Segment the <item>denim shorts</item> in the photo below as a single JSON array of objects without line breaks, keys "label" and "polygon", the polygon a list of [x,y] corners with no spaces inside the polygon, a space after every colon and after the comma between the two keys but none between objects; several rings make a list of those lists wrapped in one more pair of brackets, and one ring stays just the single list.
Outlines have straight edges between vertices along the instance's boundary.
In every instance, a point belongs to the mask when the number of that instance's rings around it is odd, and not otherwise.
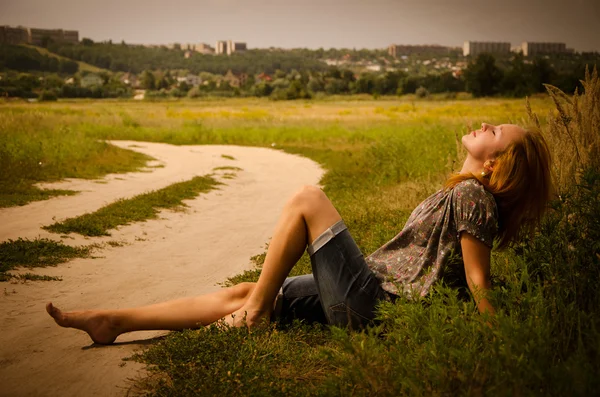
[{"label": "denim shorts", "polygon": [[368,267],[360,250],[343,222],[339,221],[328,229],[311,244],[307,250],[310,256],[313,274],[286,278],[276,302],[274,319],[284,323],[299,319],[309,323],[316,322],[354,329],[360,329],[374,321],[376,305],[383,300],[393,300],[393,296],[381,288],[379,281]]}]

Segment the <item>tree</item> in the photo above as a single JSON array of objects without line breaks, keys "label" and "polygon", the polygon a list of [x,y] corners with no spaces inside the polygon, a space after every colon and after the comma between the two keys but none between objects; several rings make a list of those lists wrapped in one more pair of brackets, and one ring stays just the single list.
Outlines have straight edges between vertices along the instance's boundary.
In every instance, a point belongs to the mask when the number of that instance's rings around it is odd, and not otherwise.
[{"label": "tree", "polygon": [[354,73],[350,70],[346,69],[341,72],[341,79],[345,81],[345,82],[349,84],[350,83],[355,82],[356,78],[355,80]]},{"label": "tree", "polygon": [[155,85],[156,89],[166,89],[170,87],[171,85],[168,80],[166,76],[167,75],[164,75],[162,76],[156,80]]},{"label": "tree", "polygon": [[358,94],[363,93],[369,94],[373,93],[376,85],[376,76],[372,73],[362,73],[359,79],[355,82],[353,91]]},{"label": "tree", "polygon": [[295,80],[293,81],[292,81],[288,88],[286,93],[287,97],[287,99],[306,99],[310,98],[310,96],[308,92],[307,92],[305,88],[299,80]]},{"label": "tree", "polygon": [[45,48],[48,48],[49,45],[54,42],[53,41],[52,38],[46,35],[44,35],[41,39],[41,46]]},{"label": "tree", "polygon": [[326,84],[325,85],[325,91],[326,93],[331,95],[340,94],[347,92],[348,88],[348,85],[342,80],[333,78],[329,78]]},{"label": "tree", "polygon": [[277,79],[282,79],[286,78],[286,74],[285,71],[278,69],[277,69],[274,74],[274,77]]},{"label": "tree", "polygon": [[270,96],[273,91],[273,89],[271,85],[265,82],[261,82],[253,87],[252,91],[255,96],[259,97],[263,97]]},{"label": "tree", "polygon": [[141,84],[142,88],[150,90],[154,90],[156,87],[156,82],[154,74],[150,71],[147,70],[142,73],[141,82]]},{"label": "tree", "polygon": [[383,76],[379,84],[380,86],[381,94],[392,94],[390,95],[396,94],[397,90],[400,85],[401,80],[407,76],[404,72],[400,72],[388,71]]},{"label": "tree", "polygon": [[324,91],[324,84],[322,80],[318,77],[311,77],[307,85],[308,90],[309,90],[314,93]]},{"label": "tree", "polygon": [[531,66],[531,81],[533,88],[537,92],[545,92],[545,88],[542,84],[552,84],[556,77],[556,73],[547,59],[536,57]]},{"label": "tree", "polygon": [[466,69],[464,75],[467,91],[472,93],[475,97],[490,96],[497,94],[499,91],[503,75],[502,71],[496,66],[494,56],[484,53],[478,56],[475,61],[470,63]]},{"label": "tree", "polygon": [[524,63],[524,58],[522,54],[518,53],[513,58],[509,68],[504,74],[501,86],[503,94],[518,97],[529,95],[534,91],[531,77],[531,68]]}]

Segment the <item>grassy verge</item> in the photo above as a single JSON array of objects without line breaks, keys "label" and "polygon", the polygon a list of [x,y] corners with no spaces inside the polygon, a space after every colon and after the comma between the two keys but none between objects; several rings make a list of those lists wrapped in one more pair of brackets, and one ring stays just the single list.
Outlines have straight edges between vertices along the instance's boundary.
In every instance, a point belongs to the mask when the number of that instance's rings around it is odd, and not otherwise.
[{"label": "grassy verge", "polygon": [[176,208],[185,206],[184,200],[192,199],[200,193],[209,191],[215,188],[219,183],[210,176],[196,176],[188,181],[175,183],[162,189],[138,195],[132,198],[119,200],[102,208],[95,212],[68,219],[43,227],[47,230],[56,233],[77,233],[87,236],[110,236],[109,230],[124,225],[156,218],[161,208]]},{"label": "grassy verge", "polygon": [[34,109],[4,108],[0,108],[0,170],[0,208],[26,204],[32,201],[45,199],[58,195],[73,194],[77,192],[62,190],[43,190],[34,185],[39,182],[55,181],[65,178],[98,178],[109,173],[130,172],[144,166],[150,157],[137,152],[126,150],[110,145],[84,133],[81,129],[69,122],[69,118],[75,115],[85,117],[75,111],[66,110],[54,111],[50,116]]},{"label": "grassy verge", "polygon": [[215,188],[219,183],[210,176],[196,177],[188,181],[177,183],[161,189],[136,196],[132,198],[119,200],[96,211],[47,226],[43,228],[56,233],[69,233],[73,232],[88,236],[95,236],[110,235],[107,231],[123,225],[156,218],[160,209],[173,208],[185,206],[183,200],[195,198],[199,193],[209,191]]},{"label": "grassy verge", "polygon": [[21,275],[14,275],[7,272],[20,267],[28,268],[54,266],[76,257],[88,257],[92,247],[71,247],[49,239],[39,239],[33,240],[19,239],[17,240],[10,240],[0,243],[0,281],[7,281],[14,278],[32,280],[44,280],[57,279],[53,277],[34,275],[29,273]]},{"label": "grassy verge", "polygon": [[55,196],[70,195],[74,195],[78,193],[77,191],[60,189],[41,189],[33,185],[34,181],[16,180],[12,181],[8,181],[0,181],[0,208],[16,206],[21,206],[33,201],[45,200]]}]

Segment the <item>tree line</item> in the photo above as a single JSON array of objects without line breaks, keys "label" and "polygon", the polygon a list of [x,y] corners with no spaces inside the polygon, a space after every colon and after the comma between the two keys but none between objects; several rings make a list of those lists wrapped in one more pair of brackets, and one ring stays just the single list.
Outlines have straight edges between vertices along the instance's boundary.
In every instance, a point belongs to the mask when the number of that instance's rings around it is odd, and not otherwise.
[{"label": "tree line", "polygon": [[[544,91],[544,83],[552,84],[567,92],[573,92],[583,77],[586,64],[592,67],[598,64],[598,54],[557,58],[542,57],[528,59],[519,54],[497,59],[488,53],[469,60],[464,70],[448,71],[429,70],[425,73],[417,74],[384,66],[382,71],[362,71],[358,68],[328,66],[318,58],[327,55],[344,56],[342,50],[255,50],[229,56],[195,55],[188,59],[184,58],[181,51],[164,48],[149,48],[123,44],[95,43],[85,38],[80,45],[47,44],[63,56],[75,56],[68,51],[77,52],[77,59],[101,66],[105,63],[122,71],[116,73],[100,72],[102,82],[93,86],[79,84],[84,74],[78,72],[78,63],[45,55],[30,47],[2,45],[0,55],[0,70],[6,71],[0,83],[0,93],[4,96],[34,97],[45,91],[47,97],[128,97],[133,95],[133,88],[119,80],[123,70],[141,69],[138,75],[142,88],[148,90],[147,97],[255,96],[276,99],[300,99],[326,95],[369,94],[373,96],[415,94],[419,97],[426,97],[431,94],[467,92],[475,96],[501,96],[520,97]],[[201,76],[202,83],[194,87],[175,78],[183,73]],[[222,76],[229,70],[244,77],[239,84],[233,84]],[[355,57],[379,55],[378,50],[353,51]],[[45,74],[41,79],[9,71],[14,70]],[[66,76],[74,76],[68,84],[64,81]],[[166,67],[172,62],[173,68]]]},{"label": "tree line", "polygon": [[235,73],[257,74],[262,72],[273,73],[279,69],[289,71],[301,65],[303,69],[314,70],[324,70],[328,67],[317,58],[316,52],[314,56],[307,56],[306,51],[248,50],[241,54],[235,53],[229,56],[225,55],[218,56],[190,51],[188,59],[184,55],[185,49],[171,49],[164,47],[149,47],[138,45],[103,43],[95,43],[87,39],[80,44],[48,43],[48,49],[52,52],[71,59],[81,61],[115,72],[128,72],[138,74],[147,69],[154,70],[179,70],[184,69],[196,74],[203,72],[207,72],[215,74],[225,74],[229,70]]}]

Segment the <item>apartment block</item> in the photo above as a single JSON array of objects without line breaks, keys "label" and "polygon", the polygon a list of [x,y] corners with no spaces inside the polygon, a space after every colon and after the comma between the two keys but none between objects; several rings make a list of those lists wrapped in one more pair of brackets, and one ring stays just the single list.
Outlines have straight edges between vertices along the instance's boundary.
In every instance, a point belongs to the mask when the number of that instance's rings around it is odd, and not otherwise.
[{"label": "apartment block", "polygon": [[20,27],[0,26],[0,42],[7,44],[14,44],[29,43],[29,38],[28,29],[24,27]]},{"label": "apartment block", "polygon": [[240,42],[234,42],[230,40],[228,41],[227,50],[227,54],[230,55],[235,52],[241,52],[247,50],[246,43]]},{"label": "apartment block", "polygon": [[546,54],[566,53],[569,52],[567,48],[565,43],[545,42],[523,42],[521,46],[521,50],[524,56],[532,56]]},{"label": "apartment block", "polygon": [[235,52],[242,52],[247,50],[247,46],[245,42],[235,42],[231,40],[226,41],[222,40],[216,42],[215,53],[218,54],[225,54],[230,55]]},{"label": "apartment block", "polygon": [[463,47],[463,56],[476,56],[482,53],[499,54],[509,54],[511,49],[511,44],[508,42],[487,42],[465,41]]},{"label": "apartment block", "polygon": [[228,52],[228,42],[224,40],[221,40],[216,42],[215,51],[216,54],[227,54]]},{"label": "apartment block", "polygon": [[215,48],[214,48],[207,44],[203,43],[198,43],[200,44],[196,44],[193,49],[198,52],[204,54],[211,54],[215,53]]},{"label": "apartment block", "polygon": [[47,29],[29,28],[29,43],[35,45],[42,45],[45,39],[49,39],[54,42],[63,42],[78,43],[78,31],[65,31],[61,29]]},{"label": "apartment block", "polygon": [[79,40],[79,36],[78,31],[73,31],[58,29],[44,29],[19,27],[0,26],[0,42],[10,44],[19,44],[24,43],[36,45],[42,45],[47,38],[55,42],[60,42],[77,43]]}]

